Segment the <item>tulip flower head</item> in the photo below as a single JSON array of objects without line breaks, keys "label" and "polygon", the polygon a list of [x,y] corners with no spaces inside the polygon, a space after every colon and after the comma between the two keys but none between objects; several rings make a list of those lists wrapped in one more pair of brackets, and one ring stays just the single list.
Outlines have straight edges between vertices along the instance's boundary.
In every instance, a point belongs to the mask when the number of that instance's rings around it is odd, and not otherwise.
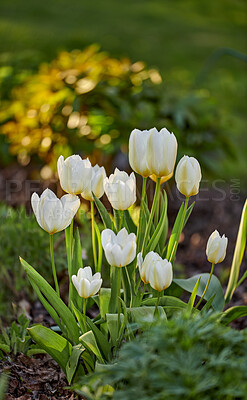
[{"label": "tulip flower head", "polygon": [[80,268],[78,271],[77,275],[72,275],[72,281],[80,297],[85,298],[85,299],[95,295],[99,290],[102,284],[101,274],[98,272],[93,275],[92,274],[92,270],[90,266],[86,266],[88,267]]},{"label": "tulip flower head", "polygon": [[225,259],[227,246],[228,242],[228,238],[223,235],[222,238],[217,230],[215,230],[210,236],[207,243],[206,252],[207,258],[210,263],[215,264],[222,262]]},{"label": "tulip flower head", "polygon": [[98,198],[102,197],[104,193],[104,189],[103,184],[106,177],[106,173],[104,167],[99,167],[97,164],[93,167],[91,167],[91,179],[89,179],[84,190],[82,191],[81,196],[85,199],[91,201],[95,200],[94,199],[92,193]]},{"label": "tulip flower head", "polygon": [[160,292],[165,289],[169,287],[172,281],[173,275],[172,268],[172,264],[165,259],[164,260],[155,252],[151,251],[145,257],[144,262],[140,252],[137,257],[140,274],[141,278],[145,284],[150,283],[151,287],[156,290]]},{"label": "tulip flower head", "polygon": [[64,191],[68,193],[77,195],[83,192],[87,187],[92,177],[92,171],[91,164],[88,158],[84,160],[78,155],[73,155],[69,157],[64,160],[64,157],[61,155],[58,160],[57,164],[58,174],[60,181],[61,186]]},{"label": "tulip flower head", "polygon": [[175,178],[178,190],[187,197],[193,196],[197,194],[199,190],[199,185],[202,177],[200,165],[198,161],[193,157],[184,156],[179,162],[176,169]]},{"label": "tulip flower head", "polygon": [[124,228],[119,231],[117,235],[110,229],[106,229],[102,231],[101,236],[102,247],[103,247],[105,254],[107,260],[110,265],[116,267],[123,267],[131,263],[134,259],[136,255],[136,235],[133,233],[128,234],[127,230]]},{"label": "tulip flower head", "polygon": [[41,227],[51,235],[55,233],[63,230],[68,227],[71,223],[80,205],[80,201],[78,197],[74,195],[68,194],[64,195],[61,199],[58,199],[56,195],[49,189],[46,189],[39,198],[38,193],[33,193],[31,198],[31,202],[32,208],[38,223]]},{"label": "tulip flower head", "polygon": [[124,171],[120,171],[116,168],[113,175],[112,173],[109,178],[104,178],[104,189],[107,196],[113,208],[117,210],[125,210],[135,203],[136,199],[136,179],[133,171],[130,176]]},{"label": "tulip flower head", "polygon": [[148,165],[147,155],[148,153],[148,142],[150,131],[148,130],[144,130],[142,131],[138,129],[134,129],[131,133],[129,141],[129,162],[132,169],[137,173],[144,177],[147,177],[151,175],[151,172]]},{"label": "tulip flower head", "polygon": [[177,141],[175,135],[164,128],[159,131],[155,128],[149,130],[149,137],[147,143],[147,163],[150,171],[151,179],[156,180],[159,176],[161,179],[161,183],[166,181],[172,177],[174,168],[177,154]]}]

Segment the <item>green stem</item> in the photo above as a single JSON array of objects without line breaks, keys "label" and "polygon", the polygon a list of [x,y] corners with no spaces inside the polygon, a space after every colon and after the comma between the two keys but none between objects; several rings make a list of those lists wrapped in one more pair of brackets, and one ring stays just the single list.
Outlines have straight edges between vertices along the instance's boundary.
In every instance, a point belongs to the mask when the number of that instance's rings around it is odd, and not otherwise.
[{"label": "green stem", "polygon": [[60,297],[59,288],[57,277],[55,263],[54,255],[53,242],[53,234],[51,234],[50,237],[50,251],[52,267],[53,276],[55,285],[56,291],[58,295]]},{"label": "green stem", "polygon": [[139,250],[141,235],[142,232],[141,231],[143,223],[144,211],[144,203],[145,199],[146,189],[147,178],[145,177],[143,177],[142,190],[141,201],[140,206],[140,210],[138,226],[137,231],[137,249]]},{"label": "green stem", "polygon": [[73,285],[71,280],[72,272],[72,266],[73,248],[73,218],[69,228],[69,240],[68,259],[68,263],[69,281],[69,307],[71,307],[72,294],[73,290]]},{"label": "green stem", "polygon": [[155,228],[157,225],[159,220],[159,216],[160,200],[160,192],[159,190],[158,196],[157,203],[155,211],[154,220]]},{"label": "green stem", "polygon": [[175,242],[169,259],[169,262],[173,263],[176,254],[177,246],[178,248],[178,243],[181,233],[182,232],[185,219],[186,213],[188,206],[189,201],[189,197],[186,197],[186,199],[184,205],[183,215],[182,216],[180,225]]},{"label": "green stem", "polygon": [[144,283],[143,289],[141,295],[140,302],[142,302],[145,292],[146,288],[146,284]]},{"label": "green stem", "polygon": [[143,251],[146,247],[147,242],[153,219],[155,211],[157,206],[157,202],[159,197],[160,187],[161,178],[157,177],[156,187],[155,189],[155,193],[151,210],[149,220],[147,225],[143,242],[142,251],[141,251],[143,254]]},{"label": "green stem", "polygon": [[154,316],[158,315],[158,309],[161,293],[162,292],[158,292],[157,301],[155,307],[154,315],[156,315]]},{"label": "green stem", "polygon": [[95,202],[91,201],[91,213],[92,231],[92,240],[93,256],[94,262],[95,272],[98,270],[97,265],[97,259],[96,242],[94,222],[94,203]]},{"label": "green stem", "polygon": [[100,231],[95,221],[94,222],[94,226],[96,234],[98,245],[98,261],[97,268],[96,272],[101,272],[102,262],[103,249],[102,248],[101,238]]},{"label": "green stem", "polygon": [[197,309],[201,303],[204,298],[206,293],[211,280],[211,279],[214,269],[215,264],[212,263],[210,274],[205,288],[200,300],[199,301],[196,306],[195,309]]},{"label": "green stem", "polygon": [[129,286],[130,290],[130,297],[131,295],[130,304],[130,308],[132,307],[133,299],[133,291],[130,279],[129,272],[126,266],[124,267],[126,272],[126,273]]},{"label": "green stem", "polygon": [[121,268],[117,267],[114,267],[118,269],[117,272],[117,285],[118,301],[118,329],[117,327],[118,332],[118,336],[119,336],[120,328],[120,316],[121,302],[120,298],[121,294]]},{"label": "green stem", "polygon": [[83,320],[85,333],[87,331],[86,316],[86,315],[87,299],[85,298],[83,298]]},{"label": "green stem", "polygon": [[123,210],[120,210],[120,215],[119,228],[119,232],[121,230],[123,222]]}]

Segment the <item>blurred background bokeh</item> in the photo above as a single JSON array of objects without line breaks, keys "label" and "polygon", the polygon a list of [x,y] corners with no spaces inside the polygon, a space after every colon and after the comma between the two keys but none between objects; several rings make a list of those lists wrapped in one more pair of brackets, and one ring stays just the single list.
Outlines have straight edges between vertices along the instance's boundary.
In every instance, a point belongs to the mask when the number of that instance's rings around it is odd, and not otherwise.
[{"label": "blurred background bokeh", "polygon": [[[179,157],[185,154],[196,156],[202,165],[204,179],[211,183],[217,181],[234,184],[238,193],[246,192],[247,174],[247,143],[246,134],[247,78],[246,74],[247,58],[247,6],[245,0],[151,0],[101,0],[52,0],[45,2],[34,0],[1,0],[0,5],[0,201],[16,206],[23,204],[28,206],[31,192],[45,186],[53,187],[56,177],[56,161],[60,154],[67,156],[76,153],[90,157],[92,163],[105,164],[108,174],[116,166],[128,170],[128,137],[133,128],[148,129],[154,126],[158,128],[166,127],[176,134],[179,144]],[[16,211],[8,206],[1,205],[0,239],[5,250],[0,252],[0,263],[1,273],[6,276],[8,291],[16,296],[24,285],[21,275],[16,286],[8,270],[21,272],[17,257],[22,251],[22,256],[31,259],[33,245],[32,238],[42,235],[37,243],[37,267],[48,268],[49,256],[45,251],[47,241],[33,219],[23,222],[23,209]],[[194,248],[203,246],[198,238]],[[83,226],[88,238],[86,219]],[[236,212],[237,220],[241,210],[241,205]],[[29,232],[29,239],[25,241],[25,232]],[[39,260],[39,253],[44,254],[44,259]],[[227,210],[235,208],[229,203]],[[229,228],[233,222],[228,219]],[[89,240],[85,247],[90,248]],[[62,259],[60,265],[62,271],[63,265]]]}]

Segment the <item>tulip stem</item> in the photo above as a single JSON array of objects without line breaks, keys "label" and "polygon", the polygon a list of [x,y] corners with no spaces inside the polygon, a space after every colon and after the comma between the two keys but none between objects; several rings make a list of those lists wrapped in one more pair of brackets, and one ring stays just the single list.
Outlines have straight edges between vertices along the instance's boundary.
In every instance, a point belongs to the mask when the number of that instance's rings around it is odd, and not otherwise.
[{"label": "tulip stem", "polygon": [[141,251],[143,254],[143,251],[146,247],[147,242],[153,219],[155,211],[157,206],[157,202],[159,198],[160,186],[161,182],[161,178],[159,177],[157,177],[155,192],[152,206],[148,222],[146,229],[144,238],[143,242],[142,251]]},{"label": "tulip stem", "polygon": [[185,219],[186,213],[188,206],[189,201],[189,197],[186,197],[186,199],[184,205],[183,215],[182,216],[180,225],[173,248],[171,254],[169,258],[169,262],[173,263],[176,253],[176,252],[178,245],[179,240],[181,233],[182,232]]},{"label": "tulip stem", "polygon": [[200,300],[199,301],[196,306],[195,309],[197,309],[201,303],[204,298],[206,293],[211,280],[211,279],[214,269],[215,264],[212,263],[210,274],[205,288]]},{"label": "tulip stem", "polygon": [[95,202],[91,201],[91,213],[92,231],[92,240],[93,256],[94,260],[95,272],[99,271],[98,270],[97,261],[97,259],[96,242],[94,222],[94,203]]},{"label": "tulip stem", "polygon": [[143,288],[141,294],[140,302],[142,302],[145,292],[146,288],[146,284],[144,282]]},{"label": "tulip stem", "polygon": [[137,248],[139,252],[140,244],[142,229],[144,213],[144,203],[145,199],[146,189],[147,178],[145,177],[143,177],[142,190],[141,201],[140,206],[140,210],[138,226],[137,231]]},{"label": "tulip stem", "polygon": [[118,334],[119,336],[120,328],[120,317],[121,301],[121,268],[117,267],[116,266],[117,270],[117,283],[118,303],[118,322],[117,327],[118,325],[117,331],[118,329]]},{"label": "tulip stem", "polygon": [[86,316],[86,315],[87,299],[85,298],[83,298],[83,320],[85,333],[87,331]]},{"label": "tulip stem", "polygon": [[158,315],[158,309],[161,293],[162,292],[158,292],[157,300],[156,303],[155,307],[154,316]]},{"label": "tulip stem", "polygon": [[56,291],[58,295],[60,297],[59,288],[57,277],[55,263],[54,255],[53,242],[53,234],[50,234],[50,251],[52,267],[53,276],[55,285]]}]

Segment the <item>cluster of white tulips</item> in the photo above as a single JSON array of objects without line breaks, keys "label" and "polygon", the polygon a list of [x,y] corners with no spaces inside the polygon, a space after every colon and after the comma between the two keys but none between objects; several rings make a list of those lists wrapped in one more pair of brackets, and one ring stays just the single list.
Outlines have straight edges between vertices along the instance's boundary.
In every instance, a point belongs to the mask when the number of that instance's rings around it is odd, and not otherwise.
[{"label": "cluster of white tulips", "polygon": [[[159,294],[171,285],[173,277],[172,261],[175,257],[179,236],[183,227],[190,197],[198,194],[201,177],[201,170],[199,162],[193,157],[185,156],[178,162],[175,174],[175,180],[178,189],[186,198],[180,218],[180,226],[176,233],[173,246],[169,253],[153,251],[158,248],[158,240],[160,235],[157,229],[162,226],[160,206],[160,185],[172,177],[177,157],[177,141],[175,135],[164,128],[160,131],[155,128],[142,131],[135,129],[131,132],[129,143],[129,161],[132,169],[143,177],[143,186],[140,211],[139,224],[136,233],[128,231],[122,223],[126,222],[123,213],[136,202],[136,180],[134,172],[129,175],[124,171],[120,171],[116,168],[113,174],[107,177],[104,167],[92,166],[88,158],[83,160],[79,155],[73,155],[64,160],[63,156],[59,157],[57,165],[59,178],[62,189],[67,193],[59,199],[51,190],[46,189],[40,197],[34,192],[32,196],[31,204],[39,225],[50,234],[52,266],[57,293],[59,293],[53,250],[53,234],[70,227],[70,232],[66,236],[68,240],[68,261],[69,277],[81,297],[86,299],[98,293],[102,284],[101,272],[101,264],[97,258],[94,213],[94,202],[106,194],[114,211],[116,226],[103,230],[101,234],[101,243],[98,245],[103,247],[107,261],[112,268],[125,268],[128,282],[136,278],[139,269],[139,281],[135,287],[132,283],[132,295],[139,290],[140,280],[144,283],[144,292],[147,284]],[[91,202],[92,222],[92,244],[94,259],[94,268],[88,267],[78,269],[77,275],[71,275],[71,268],[73,248],[73,219],[80,205],[79,195]],[[226,255],[227,238],[221,237],[216,230],[209,238],[206,251],[208,259],[213,265],[222,261]],[[156,182],[156,189],[151,211],[145,210],[146,182],[148,176]],[[121,275],[117,278],[118,271],[112,274],[112,285],[117,287],[117,293],[120,297],[121,281]],[[150,240],[156,243],[149,252],[145,251],[152,248],[148,244]],[[130,272],[126,267],[134,262]],[[166,254],[167,258],[162,258],[162,254]],[[146,221],[144,224],[145,215],[146,211]]]}]

